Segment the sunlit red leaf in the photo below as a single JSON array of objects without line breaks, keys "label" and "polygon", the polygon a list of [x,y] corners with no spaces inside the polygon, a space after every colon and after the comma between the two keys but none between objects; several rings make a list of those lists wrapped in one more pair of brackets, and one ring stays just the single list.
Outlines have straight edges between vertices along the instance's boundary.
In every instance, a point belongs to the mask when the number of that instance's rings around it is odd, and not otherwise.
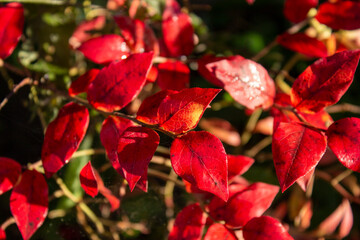
[{"label": "sunlit red leaf", "polygon": [[238,155],[227,155],[228,161],[228,177],[229,181],[238,175],[241,175],[247,171],[251,166],[254,162],[254,159],[251,158],[246,156]]},{"label": "sunlit red leaf", "polygon": [[[271,112],[274,117],[274,129],[276,129],[280,122],[297,122],[301,123],[303,121],[297,117],[300,116],[304,120],[310,125],[317,128],[323,129],[327,129],[329,125],[331,125],[333,121],[332,117],[324,110],[321,110],[315,113],[311,113],[297,112],[298,116],[291,110],[272,108]],[[275,102],[276,104],[283,107],[290,107],[291,103],[290,95],[279,93],[276,95]]]},{"label": "sunlit red leaf", "polygon": [[151,66],[152,62],[153,53],[142,53],[140,54],[132,54],[127,58],[118,62],[114,62],[100,70],[96,78],[92,81],[88,87],[87,96],[89,103],[99,110],[110,112],[120,110],[134,99],[140,92],[146,81],[146,76]]},{"label": "sunlit red leaf", "polygon": [[277,220],[271,217],[267,216],[260,216],[262,217],[257,217],[252,219],[244,226],[243,231],[243,235],[245,240],[271,240],[275,239],[280,240],[293,240],[293,239],[288,233],[282,224]]},{"label": "sunlit red leaf", "polygon": [[151,83],[155,82],[158,76],[158,69],[156,67],[152,66],[149,71],[147,75],[146,80],[147,82],[151,82]]},{"label": "sunlit red leaf", "polygon": [[343,238],[349,234],[351,229],[353,225],[353,215],[350,203],[347,199],[344,199],[337,209],[320,224],[317,230],[317,232],[320,236],[329,235],[335,232],[335,231],[340,224],[339,233],[339,238]]},{"label": "sunlit red leaf", "polygon": [[198,72],[208,81],[216,86],[220,87],[224,87],[224,83],[216,77],[212,70],[207,68],[206,65],[209,63],[215,62],[226,59],[228,60],[237,61],[241,61],[244,59],[243,57],[238,55],[234,56],[224,57],[218,57],[211,55],[205,55],[199,59],[198,60]]},{"label": "sunlit red leaf", "polygon": [[272,147],[274,164],[276,172],[282,192],[283,192],[297,180],[305,175],[310,171],[313,170],[318,163],[325,152],[326,148],[326,138],[319,131],[297,123],[291,123],[281,122],[274,133]]},{"label": "sunlit red leaf", "polygon": [[86,193],[91,196],[94,197],[98,194],[98,186],[92,166],[90,160],[82,169],[80,172],[80,181],[81,185],[85,192]]},{"label": "sunlit red leaf", "polygon": [[205,234],[204,240],[237,240],[237,237],[236,237],[234,232],[223,225],[218,223],[211,225],[207,231],[206,236]]},{"label": "sunlit red leaf", "polygon": [[121,36],[113,34],[104,35],[99,37],[93,38],[83,43],[78,49],[78,50],[82,52],[86,58],[97,64],[107,64],[115,60],[120,60],[126,58],[130,54],[130,50],[125,41]]},{"label": "sunlit red leaf", "polygon": [[106,20],[106,16],[100,16],[93,18],[94,19],[84,21],[79,24],[70,38],[69,41],[70,46],[75,49],[79,47],[82,43],[92,38],[92,34],[87,31],[99,30],[103,28],[105,24]]},{"label": "sunlit red leaf", "polygon": [[303,33],[299,33],[293,34],[284,33],[284,34],[278,36],[277,38],[277,42],[284,47],[296,52],[303,54],[309,57],[313,57],[317,58],[324,57],[328,56],[328,52],[326,47],[324,43]]},{"label": "sunlit red leaf", "polygon": [[275,86],[273,81],[268,74],[267,70],[257,63],[251,60],[245,59],[239,61],[239,59],[235,59],[229,60],[226,59],[210,63],[206,65],[209,71],[214,73],[215,76],[224,83],[224,88],[236,101],[250,109],[254,109],[257,107],[268,108],[272,106],[275,95]]},{"label": "sunlit red leaf", "polygon": [[115,196],[113,194],[110,189],[109,189],[105,186],[103,181],[100,175],[96,170],[97,169],[93,169],[97,183],[99,192],[108,200],[111,206],[111,212],[112,212],[116,210],[120,207],[120,200]]},{"label": "sunlit red leaf", "polygon": [[320,59],[307,68],[296,80],[292,86],[291,97],[292,105],[298,110],[304,112],[317,112],[321,110],[325,107],[336,103],[347,90],[352,82],[358,63],[360,55],[360,50],[353,51],[343,51],[329,57]]},{"label": "sunlit red leaf", "polygon": [[199,126],[203,129],[211,133],[217,137],[223,142],[227,144],[235,147],[240,145],[241,139],[240,135],[236,129],[231,125],[231,123],[225,120],[218,118],[210,118],[206,119],[202,118],[199,123]]},{"label": "sunlit red leaf", "polygon": [[354,30],[360,28],[360,14],[359,16],[360,8],[360,2],[354,1],[338,1],[335,3],[325,2],[320,5],[316,18],[319,22],[324,24],[334,29]]},{"label": "sunlit red leaf", "polygon": [[4,157],[0,157],[0,195],[9,190],[16,184],[21,173],[22,168],[20,164],[14,160],[9,158]]},{"label": "sunlit red leaf", "polygon": [[165,8],[163,14],[162,27],[163,39],[167,49],[171,57],[177,57],[183,55],[190,55],[194,47],[194,30],[192,25],[191,20],[188,14],[182,12],[178,3],[174,0],[166,0]]},{"label": "sunlit red leaf", "polygon": [[71,102],[61,108],[57,117],[49,124],[45,134],[44,143],[42,149],[42,161],[46,176],[49,178],[67,163],[73,154],[79,147],[81,142],[85,135],[89,122],[89,114],[87,108]]},{"label": "sunlit red leaf", "polygon": [[19,3],[10,3],[0,8],[0,47],[1,45],[0,52],[0,59],[4,59],[11,55],[17,44],[22,34],[24,23],[24,11],[23,6]]},{"label": "sunlit red leaf", "polygon": [[174,225],[169,235],[168,240],[200,240],[203,228],[205,224],[206,219],[201,208],[198,203],[196,203],[186,207],[180,211],[176,217]]},{"label": "sunlit red leaf", "polygon": [[137,119],[147,124],[155,125],[164,130],[176,134],[184,133],[196,127],[205,110],[214,98],[221,90],[217,89],[193,88],[185,89],[179,92],[167,90],[158,93],[144,100],[137,114]]},{"label": "sunlit red leaf", "polygon": [[306,19],[308,13],[311,8],[316,8],[318,3],[318,0],[287,0],[285,1],[284,10],[284,14],[286,18],[292,22],[297,23],[302,21]]},{"label": "sunlit red leaf", "polygon": [[126,16],[114,16],[115,21],[119,27],[122,35],[133,53],[140,53],[152,51],[154,52],[154,55],[158,55],[160,51],[158,42],[152,29],[142,21],[138,19],[132,19]]},{"label": "sunlit red leaf", "polygon": [[157,133],[149,128],[138,126],[134,126],[130,120],[124,119],[117,117],[109,117],[104,121],[100,135],[101,141],[105,148],[109,159],[112,163],[114,168],[128,181],[131,192],[139,180],[146,171],[151,159],[154,154],[159,143],[159,137]]},{"label": "sunlit red leaf", "polygon": [[326,134],[328,137],[328,142],[329,146],[334,153],[342,164],[346,167],[354,171],[360,172],[360,151],[359,147],[360,141],[360,118],[344,118],[333,123],[329,128]]},{"label": "sunlit red leaf", "polygon": [[48,186],[45,179],[43,175],[34,170],[26,170],[22,175],[19,184],[14,187],[10,197],[10,207],[12,214],[24,240],[29,239],[42,224],[47,216],[48,208]]},{"label": "sunlit red leaf", "polygon": [[81,93],[86,92],[90,83],[94,80],[100,71],[99,69],[91,69],[79,77],[74,81],[72,82],[68,91],[70,96],[74,96]]},{"label": "sunlit red leaf", "polygon": [[228,198],[228,187],[227,164],[228,166],[227,157],[224,148],[220,140],[208,132],[201,131],[199,132],[190,132],[183,136],[174,140],[170,150],[170,156],[173,168],[178,175],[197,187],[202,190],[210,192],[218,196],[226,201]]},{"label": "sunlit red leaf", "polygon": [[188,66],[180,61],[166,61],[168,62],[160,63],[158,66],[158,78],[157,82],[160,88],[164,90],[166,89],[178,91],[189,87],[190,75],[190,69],[187,67]]}]

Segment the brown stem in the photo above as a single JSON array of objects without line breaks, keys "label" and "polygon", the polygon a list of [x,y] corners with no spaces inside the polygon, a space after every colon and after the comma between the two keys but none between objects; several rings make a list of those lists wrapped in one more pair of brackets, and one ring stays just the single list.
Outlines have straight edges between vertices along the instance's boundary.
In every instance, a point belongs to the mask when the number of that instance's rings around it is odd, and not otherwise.
[{"label": "brown stem", "polygon": [[162,172],[152,169],[149,168],[148,170],[148,174],[149,176],[153,176],[157,177],[166,181],[171,181],[173,182],[178,186],[182,188],[186,187],[185,186],[184,183],[176,178],[173,178],[166,174]]},{"label": "brown stem", "polygon": [[26,78],[24,79],[12,89],[12,91],[4,98],[0,104],[0,110],[4,107],[12,96],[16,93],[17,93],[18,90],[27,85],[29,85],[33,83],[31,79],[30,78]]},{"label": "brown stem", "polygon": [[360,106],[352,105],[354,104],[345,103],[343,104],[339,104],[331,106],[325,109],[328,113],[332,113],[347,112],[350,112],[356,114],[360,114]]}]

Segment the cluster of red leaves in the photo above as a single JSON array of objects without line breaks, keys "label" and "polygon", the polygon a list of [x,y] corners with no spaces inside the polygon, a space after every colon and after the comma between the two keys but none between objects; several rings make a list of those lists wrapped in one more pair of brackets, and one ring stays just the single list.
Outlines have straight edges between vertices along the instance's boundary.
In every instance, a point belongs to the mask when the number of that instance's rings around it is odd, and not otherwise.
[{"label": "cluster of red leaves", "polygon": [[[202,207],[197,203],[185,207],[177,216],[169,239],[200,239],[205,225],[210,226],[204,239],[236,239],[240,233],[245,240],[256,239],[292,239],[280,222],[274,218],[262,215],[270,206],[279,190],[277,186],[261,183],[250,184],[238,176],[244,173],[255,160],[247,157],[227,155],[221,141],[209,132],[193,131],[208,106],[221,90],[209,88],[189,88],[189,68],[179,60],[168,60],[153,68],[152,64],[154,56],[177,58],[190,55],[194,47],[194,32],[189,15],[183,11],[175,0],[167,0],[162,17],[162,37],[159,41],[150,27],[141,20],[118,15],[114,19],[120,29],[121,35],[111,34],[96,37],[88,31],[101,29],[105,24],[105,16],[81,23],[70,40],[72,47],[82,52],[86,58],[96,63],[107,65],[100,70],[91,69],[71,84],[68,95],[73,96],[85,92],[91,107],[102,113],[115,115],[139,95],[147,81],[153,81],[156,74],[161,91],[143,101],[135,118],[124,115],[107,117],[103,122],[100,137],[113,168],[127,180],[131,191],[137,187],[147,192],[147,168],[159,144],[160,138],[154,129],[174,138],[170,150],[170,158],[174,170],[186,183],[190,192],[201,194],[210,203]],[[284,191],[297,181],[304,188],[328,146],[343,165],[360,173],[360,152],[357,146],[360,141],[360,118],[347,118],[334,122],[323,108],[337,103],[350,86],[360,57],[360,50],[340,52],[330,57],[325,44],[302,33],[294,34],[284,33],[276,41],[285,47],[311,57],[322,57],[306,69],[294,82],[290,95],[276,93],[274,81],[260,64],[241,56],[219,57],[207,55],[198,61],[198,71],[205,79],[228,92],[234,100],[251,110],[258,108],[270,109],[274,118],[273,143],[272,147],[274,163],[281,190]],[[24,239],[29,239],[44,221],[48,210],[48,188],[44,176],[35,170],[25,170],[14,160],[0,157],[0,194],[11,189],[10,207],[16,223]],[[42,153],[42,161],[46,177],[50,177],[61,169],[78,149],[90,123],[88,109],[75,103],[69,103],[63,106],[55,120],[50,123],[46,131]],[[353,1],[322,2],[315,18],[320,22],[334,29],[356,29],[360,27],[358,19],[360,3]],[[3,44],[0,56],[3,60],[10,55],[21,35],[24,22],[23,8],[20,4],[12,3],[1,8],[0,40]],[[99,174],[89,161],[80,172],[81,185],[88,195],[95,197],[99,192],[109,200],[112,212],[120,207],[120,202],[103,183]],[[290,21],[299,22],[306,19],[309,9],[317,7],[318,1],[285,0],[284,14]],[[348,203],[344,202],[334,214],[339,216],[340,231],[347,232],[346,224],[350,223],[351,213]],[[334,227],[325,221],[318,230]],[[6,234],[0,230],[0,239]],[[203,207],[209,215],[206,219]]]}]

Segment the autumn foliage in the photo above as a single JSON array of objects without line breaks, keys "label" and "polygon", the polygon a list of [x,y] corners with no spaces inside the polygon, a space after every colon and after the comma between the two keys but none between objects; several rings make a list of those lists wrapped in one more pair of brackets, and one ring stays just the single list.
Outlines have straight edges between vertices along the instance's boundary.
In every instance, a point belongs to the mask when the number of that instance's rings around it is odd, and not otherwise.
[{"label": "autumn foliage", "polygon": [[[128,236],[128,229],[135,229],[145,236],[149,233],[142,222],[132,223],[128,216],[119,218],[124,199],[160,189],[167,211],[167,238],[171,240],[266,240],[317,239],[322,237],[343,238],[353,232],[353,236],[359,236],[359,231],[353,228],[352,204],[359,206],[360,140],[360,119],[355,116],[334,118],[330,115],[353,84],[360,57],[360,44],[354,47],[343,31],[360,29],[360,2],[354,1],[284,0],[283,15],[293,25],[284,32],[279,32],[272,42],[253,57],[232,54],[222,55],[209,51],[199,51],[201,44],[188,1],[165,0],[158,14],[152,15],[153,7],[145,1],[111,1],[90,19],[83,20],[77,25],[68,41],[71,53],[88,65],[80,71],[79,65],[75,66],[77,77],[64,89],[64,80],[50,79],[50,75],[20,61],[14,67],[8,59],[20,43],[25,45],[27,34],[24,29],[27,22],[26,7],[19,3],[3,4],[0,8],[0,57],[3,68],[25,77],[0,104],[0,112],[22,86],[29,85],[33,104],[49,103],[52,95],[57,103],[54,117],[42,114],[40,107],[33,111],[44,121],[44,137],[38,162],[25,164],[7,156],[0,156],[0,196],[11,190],[8,204],[12,216],[0,226],[0,239],[6,239],[9,224],[15,223],[23,239],[35,239],[35,234],[47,220],[51,221],[58,214],[68,215],[54,204],[57,198],[64,197],[71,200],[75,207],[77,223],[83,227],[90,239],[117,239]],[[312,192],[320,178],[326,182],[343,201],[315,226],[309,226],[314,211]],[[271,67],[259,61],[276,47],[295,54],[282,68]],[[70,164],[83,156],[87,157],[85,162],[74,170],[82,190],[79,196],[70,191],[65,180]],[[229,105],[236,106],[233,116],[242,114],[246,120],[241,130],[222,117],[219,111]],[[255,172],[256,178],[248,179],[252,172],[269,159],[268,172]],[[296,77],[290,70],[300,61],[307,63]],[[185,197],[179,206],[174,207],[177,188]],[[110,171],[120,183],[112,186],[105,179]],[[273,174],[277,181],[263,181],[262,174]],[[359,114],[359,107],[351,105],[344,110]],[[351,177],[352,184],[345,187],[339,182]],[[100,162],[89,157],[94,155],[103,155]],[[201,84],[194,84],[194,75],[201,79]],[[257,5],[256,1],[246,1],[251,7]],[[293,200],[296,193],[301,200]]]}]

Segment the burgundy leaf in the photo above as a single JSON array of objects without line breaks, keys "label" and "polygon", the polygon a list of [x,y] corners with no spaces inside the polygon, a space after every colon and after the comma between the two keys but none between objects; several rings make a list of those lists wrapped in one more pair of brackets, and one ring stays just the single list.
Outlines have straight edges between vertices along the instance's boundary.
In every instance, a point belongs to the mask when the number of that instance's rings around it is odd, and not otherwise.
[{"label": "burgundy leaf", "polygon": [[236,237],[234,232],[223,225],[218,223],[217,223],[210,226],[204,238],[204,240],[237,240],[237,237]]},{"label": "burgundy leaf", "polygon": [[100,135],[101,141],[105,148],[108,156],[114,168],[128,181],[131,192],[139,180],[147,171],[147,168],[154,154],[159,143],[159,137],[157,133],[149,128],[138,126],[134,126],[130,120],[124,119],[117,117],[109,117],[104,121]]},{"label": "burgundy leaf", "polygon": [[272,144],[273,157],[275,168],[282,192],[283,192],[297,180],[313,170],[318,163],[325,152],[326,148],[326,138],[319,131],[297,123],[291,123],[281,122],[274,133],[273,138],[273,146]]},{"label": "burgundy leaf", "polygon": [[304,112],[317,112],[321,110],[325,107],[336,103],[347,90],[352,82],[360,56],[360,50],[353,51],[346,51],[340,52],[329,57],[320,59],[307,68],[296,80],[292,86],[291,97],[292,105],[298,110]]},{"label": "burgundy leaf", "polygon": [[24,23],[24,11],[23,6],[19,3],[13,2],[1,7],[0,10],[0,46],[1,44],[0,53],[0,59],[4,59],[11,55],[17,44],[22,34]]},{"label": "burgundy leaf", "polygon": [[70,46],[74,49],[78,48],[82,43],[92,38],[92,34],[87,31],[98,30],[99,30],[103,28],[106,22],[106,17],[104,16],[99,16],[94,18],[93,19],[84,21],[79,24],[70,38],[69,41]]},{"label": "burgundy leaf", "polygon": [[157,82],[160,88],[164,90],[166,89],[178,91],[189,87],[190,75],[190,69],[185,64],[180,61],[167,61],[158,65],[158,78]]},{"label": "burgundy leaf", "polygon": [[45,179],[43,175],[34,170],[26,170],[22,175],[19,184],[15,186],[11,194],[10,199],[10,207],[12,214],[24,240],[29,239],[42,224],[47,216],[48,210],[48,187]]},{"label": "burgundy leaf", "polygon": [[182,12],[178,3],[174,0],[166,0],[165,8],[163,14],[162,27],[163,39],[166,47],[171,57],[177,57],[183,55],[190,55],[194,47],[194,30],[191,21],[190,17],[186,13]]},{"label": "burgundy leaf", "polygon": [[116,210],[120,207],[120,200],[116,197],[113,194],[110,189],[109,189],[105,186],[103,181],[100,175],[96,170],[97,169],[93,169],[96,181],[97,181],[98,189],[101,194],[108,200],[111,206],[111,212],[112,212]]},{"label": "burgundy leaf", "polygon": [[96,78],[90,84],[88,88],[87,95],[90,104],[96,108],[103,111],[110,112],[116,111],[121,109],[133,100],[140,92],[146,81],[146,76],[151,66],[152,62],[153,53],[142,53],[140,54],[134,54],[125,59],[118,62],[114,62],[100,70]]},{"label": "burgundy leaf", "polygon": [[82,169],[80,172],[80,181],[81,185],[85,192],[86,193],[91,196],[94,197],[98,194],[98,186],[96,178],[90,161],[82,168]]},{"label": "burgundy leaf", "polygon": [[202,190],[210,192],[218,196],[225,201],[227,201],[229,194],[228,190],[227,161],[227,157],[221,141],[211,134],[204,131],[198,132],[190,132],[183,136],[174,140],[170,150],[170,156],[173,168],[178,175],[197,187]]},{"label": "burgundy leaf", "polygon": [[299,33],[293,34],[284,33],[284,34],[278,36],[277,38],[277,42],[284,47],[296,52],[303,54],[309,57],[313,57],[317,58],[324,57],[328,56],[328,52],[326,47],[324,43],[303,33]]},{"label": "burgundy leaf", "polygon": [[247,171],[254,162],[254,159],[251,158],[246,156],[238,155],[228,155],[230,154],[227,155],[228,161],[228,177],[229,181],[238,175],[241,175]]},{"label": "burgundy leaf", "polygon": [[18,179],[21,174],[22,167],[19,163],[12,159],[4,157],[0,157],[0,195],[9,190],[13,188],[13,186],[17,183]]},{"label": "burgundy leaf", "polygon": [[114,16],[115,21],[119,27],[122,35],[133,53],[141,53],[146,52],[153,51],[155,56],[159,54],[160,50],[159,48],[159,44],[154,33],[152,29],[142,21],[138,19],[132,19],[126,16]]},{"label": "burgundy leaf", "polygon": [[201,208],[197,202],[184,208],[176,217],[174,225],[169,235],[168,240],[200,240],[203,228],[205,224],[206,219]]},{"label": "burgundy leaf", "polygon": [[91,69],[79,77],[74,81],[72,82],[68,92],[70,96],[74,96],[81,93],[86,92],[90,83],[94,80],[100,71],[99,69]]},{"label": "burgundy leaf", "polygon": [[147,124],[154,125],[168,132],[175,134],[181,134],[195,128],[204,112],[210,103],[221,90],[217,89],[189,88],[191,89],[184,89],[179,92],[167,90],[158,93],[144,100],[138,111],[137,116],[138,120]]},{"label": "burgundy leaf", "polygon": [[360,172],[360,151],[359,147],[360,141],[360,118],[344,118],[333,123],[329,128],[326,134],[328,138],[328,144],[331,149],[337,157],[342,164],[346,167],[354,171]]},{"label": "burgundy leaf", "polygon": [[285,0],[284,10],[284,14],[286,18],[292,22],[297,23],[302,21],[306,19],[308,13],[311,8],[316,8],[318,3],[318,0]]},{"label": "burgundy leaf", "polygon": [[282,224],[277,220],[271,217],[267,216],[260,216],[262,217],[257,217],[252,219],[244,226],[243,231],[243,235],[245,240],[274,240],[272,239],[281,240],[293,240],[293,239],[288,233]]},{"label": "burgundy leaf", "polygon": [[115,60],[120,60],[126,58],[130,54],[130,50],[125,41],[121,36],[113,34],[101,36],[99,37],[93,38],[83,43],[78,49],[80,51],[84,54],[84,56],[95,63],[100,64],[107,64]]},{"label": "burgundy leaf", "polygon": [[224,88],[234,99],[236,101],[250,109],[254,109],[257,107],[268,108],[272,106],[275,95],[275,86],[273,81],[268,74],[266,69],[259,64],[251,60],[245,59],[241,60],[237,59],[228,60],[226,59],[207,64],[206,66],[210,72],[213,72],[218,79],[223,82]]},{"label": "burgundy leaf", "polygon": [[79,147],[81,142],[85,135],[89,122],[89,114],[87,108],[71,102],[61,108],[57,117],[49,124],[45,134],[44,143],[42,149],[42,161],[46,176],[49,178],[67,163],[73,154]]},{"label": "burgundy leaf", "polygon": [[334,3],[325,2],[320,5],[316,18],[319,22],[328,26],[333,29],[337,29],[352,30],[360,28],[360,17],[359,13],[360,11],[360,2],[354,1],[338,1]]}]

